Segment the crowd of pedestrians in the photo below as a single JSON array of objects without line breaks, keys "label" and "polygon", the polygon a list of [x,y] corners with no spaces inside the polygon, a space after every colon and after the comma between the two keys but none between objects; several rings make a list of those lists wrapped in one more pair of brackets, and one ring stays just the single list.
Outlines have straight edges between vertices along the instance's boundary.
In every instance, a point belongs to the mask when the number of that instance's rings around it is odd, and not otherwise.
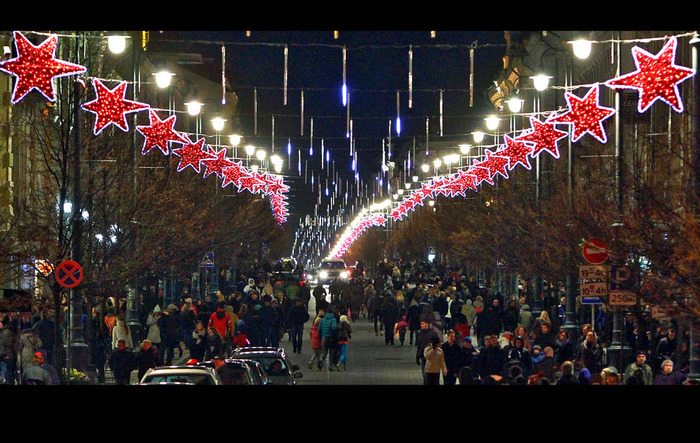
[{"label": "crowd of pedestrians", "polygon": [[[311,287],[303,282],[301,269],[283,273],[273,269],[257,268],[244,269],[226,290],[194,299],[186,288],[179,299],[168,303],[162,296],[149,305],[140,306],[143,337],[136,339],[126,319],[126,301],[108,298],[94,305],[91,314],[84,314],[85,327],[91,321],[90,356],[98,383],[104,383],[108,367],[118,385],[128,383],[134,370],[139,378],[150,368],[170,364],[187,349],[192,360],[203,361],[228,356],[239,346],[278,346],[286,333],[294,353],[300,354],[305,346],[311,347],[310,369],[337,371],[348,369],[348,348],[352,335],[351,322],[370,321],[375,335],[387,346],[415,346],[415,361],[426,384],[612,384],[675,385],[689,383],[689,341],[673,322],[656,322],[646,313],[625,316],[622,327],[625,344],[634,351],[618,369],[608,353],[612,338],[612,316],[602,304],[595,317],[585,322],[588,306],[576,306],[575,331],[565,328],[565,297],[558,291],[551,291],[536,304],[527,290],[506,296],[477,281],[461,270],[431,263],[398,261],[383,262],[369,270],[359,263],[350,282]],[[47,308],[27,316],[2,318],[1,371],[6,383],[29,384],[57,384],[62,382],[52,362],[61,361],[65,326],[56,327]],[[309,316],[309,300],[314,297],[316,314]]]},{"label": "crowd of pedestrians", "polygon": [[689,370],[689,341],[687,335],[679,338],[677,326],[673,321],[657,322],[645,311],[624,316],[622,329],[626,347],[632,350],[619,369],[613,360],[610,348],[612,341],[612,315],[604,305],[597,306],[598,313],[591,322],[584,322],[590,307],[577,304],[573,331],[564,327],[566,318],[565,295],[559,291],[551,291],[538,302],[544,307],[538,312],[531,306],[536,304],[525,289],[506,297],[469,277],[461,270],[431,263],[398,261],[378,264],[372,278],[358,278],[349,283],[351,293],[362,294],[361,311],[365,309],[377,335],[384,335],[386,345],[405,342],[416,347],[415,359],[423,374],[425,384],[607,384],[677,385],[694,382],[687,377]]}]

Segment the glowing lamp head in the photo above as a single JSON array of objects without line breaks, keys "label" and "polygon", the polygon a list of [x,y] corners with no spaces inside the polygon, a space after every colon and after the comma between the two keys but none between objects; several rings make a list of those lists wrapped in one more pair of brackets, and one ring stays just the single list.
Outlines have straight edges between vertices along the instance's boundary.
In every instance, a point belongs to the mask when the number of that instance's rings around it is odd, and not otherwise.
[{"label": "glowing lamp head", "polygon": [[114,54],[119,54],[123,53],[126,47],[126,36],[122,35],[108,35],[107,38],[108,49]]},{"label": "glowing lamp head", "polygon": [[167,88],[171,83],[172,77],[176,74],[166,71],[160,71],[153,74],[157,86],[162,89]]},{"label": "glowing lamp head", "polygon": [[229,136],[230,142],[233,146],[239,146],[242,140],[242,136],[237,134],[233,134]]},{"label": "glowing lamp head", "polygon": [[200,114],[203,104],[199,102],[195,101],[191,101],[186,103],[184,104],[186,105],[188,114],[192,116],[196,116]]},{"label": "glowing lamp head", "polygon": [[255,153],[256,147],[253,145],[246,145],[245,147],[245,151],[247,156],[251,156]]},{"label": "glowing lamp head", "polygon": [[586,59],[590,54],[592,50],[592,42],[584,39],[580,39],[575,41],[571,42],[574,55],[579,59]]},{"label": "glowing lamp head", "polygon": [[533,85],[537,91],[541,91],[545,90],[549,86],[549,82],[552,77],[547,75],[541,74],[530,77],[533,82]]},{"label": "glowing lamp head", "polygon": [[223,130],[225,123],[226,120],[220,117],[216,117],[211,120],[214,130],[219,131]]}]

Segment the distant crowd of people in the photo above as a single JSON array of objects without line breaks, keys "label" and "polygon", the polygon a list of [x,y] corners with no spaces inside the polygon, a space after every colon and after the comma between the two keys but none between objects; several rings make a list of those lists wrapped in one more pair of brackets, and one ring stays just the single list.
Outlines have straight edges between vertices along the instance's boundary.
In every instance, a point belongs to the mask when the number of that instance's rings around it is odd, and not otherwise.
[{"label": "distant crowd of people", "polygon": [[[380,263],[368,270],[359,262],[350,282],[311,287],[303,281],[303,269],[277,269],[259,266],[240,270],[235,281],[213,294],[194,299],[186,287],[178,300],[167,301],[161,296],[150,303],[141,300],[139,320],[144,334],[138,340],[127,321],[126,299],[101,298],[83,318],[85,328],[91,331],[88,342],[98,384],[104,383],[108,367],[117,383],[127,384],[135,370],[139,379],[149,368],[172,363],[176,353],[181,356],[185,347],[193,360],[204,361],[229,356],[237,346],[279,346],[284,333],[292,343],[292,352],[300,354],[306,343],[312,350],[309,369],[347,370],[348,344],[353,331],[350,324],[364,318],[372,323],[375,335],[383,335],[385,345],[406,344],[416,347],[415,359],[427,384],[688,384],[690,342],[686,332],[680,333],[675,322],[657,322],[644,311],[626,314],[622,320],[622,337],[626,348],[633,350],[619,367],[611,359],[612,315],[604,304],[596,307],[596,317],[584,322],[587,306],[577,305],[573,329],[566,327],[565,295],[555,290],[535,304],[525,283],[520,291],[506,296],[477,281],[462,270],[428,262],[401,261]],[[66,332],[63,323],[57,329],[47,308],[28,316],[3,316],[0,367],[5,383],[56,384],[64,382],[51,362],[61,361]],[[309,300],[314,297],[316,316],[309,316]]]},{"label": "distant crowd of people", "polygon": [[[623,366],[618,369],[609,350],[612,340],[612,315],[604,305],[599,306],[593,322],[582,322],[581,311],[590,307],[577,305],[574,330],[565,328],[566,317],[565,296],[558,291],[539,303],[546,309],[536,312],[532,309],[525,289],[507,297],[468,277],[462,270],[423,262],[379,262],[372,278],[354,279],[345,291],[363,296],[361,304],[374,324],[375,334],[384,334],[386,344],[394,344],[394,339],[416,345],[416,362],[421,368],[426,384],[494,384],[618,384],[669,385],[696,382],[687,378],[689,370],[689,342],[687,334],[679,338],[677,326],[672,322],[656,322],[645,312],[640,315],[627,314],[622,321],[625,347],[633,351],[622,357]],[[336,302],[343,313],[343,302]]]}]

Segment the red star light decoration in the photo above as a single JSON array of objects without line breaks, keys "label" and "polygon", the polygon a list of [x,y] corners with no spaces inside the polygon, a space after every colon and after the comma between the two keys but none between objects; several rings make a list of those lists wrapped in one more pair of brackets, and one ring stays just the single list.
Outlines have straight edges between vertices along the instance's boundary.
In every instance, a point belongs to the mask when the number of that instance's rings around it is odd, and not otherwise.
[{"label": "red star light decoration", "polygon": [[485,159],[479,162],[475,162],[474,166],[488,169],[489,177],[492,178],[497,174],[499,174],[503,177],[507,179],[508,178],[507,167],[509,163],[509,159],[505,157],[502,157],[491,151],[485,149]]},{"label": "red star light decoration", "polygon": [[519,163],[529,170],[531,169],[531,165],[529,159],[535,148],[527,145],[523,140],[515,140],[507,135],[504,136],[505,146],[494,154],[508,159],[508,169],[511,170]]},{"label": "red star light decoration", "polygon": [[476,185],[480,185],[484,181],[491,185],[495,184],[488,168],[482,167],[478,165],[478,162],[475,162],[467,171],[467,173],[476,177],[475,182]]},{"label": "red star light decoration", "polygon": [[84,73],[87,69],[83,66],[54,58],[58,39],[57,35],[51,35],[38,46],[33,45],[22,33],[15,31],[13,35],[17,56],[13,58],[0,63],[0,70],[14,76],[16,80],[11,99],[11,103],[15,104],[27,95],[30,91],[35,90],[42,94],[46,99],[52,102],[56,102],[55,87],[55,78]]},{"label": "red star light decoration", "polygon": [[97,116],[94,127],[93,132],[96,136],[106,127],[113,124],[126,133],[129,129],[125,114],[139,111],[151,107],[147,104],[137,102],[126,99],[126,94],[127,82],[122,82],[113,89],[107,88],[98,78],[93,82],[96,95],[96,99],[82,105],[83,109],[93,113]]},{"label": "red star light decoration", "polygon": [[223,176],[222,187],[225,187],[230,184],[233,183],[235,187],[240,188],[241,184],[241,179],[246,176],[250,175],[250,172],[242,165],[242,161],[237,162],[233,162],[233,165],[223,169],[222,174]]},{"label": "red star light decoration", "polygon": [[637,69],[630,73],[607,81],[605,85],[612,88],[630,88],[639,90],[638,112],[643,113],[657,100],[661,100],[667,103],[677,112],[683,112],[683,107],[678,88],[678,84],[695,74],[695,69],[679,66],[674,63],[676,54],[677,38],[671,37],[658,54],[653,55],[641,48],[636,46],[631,49]]},{"label": "red star light decoration", "polygon": [[207,159],[212,159],[216,158],[207,150],[204,150],[204,145],[205,139],[203,138],[194,143],[187,137],[187,142],[183,147],[172,149],[172,153],[181,158],[177,171],[180,172],[186,168],[191,166],[198,174],[201,169],[201,162]]},{"label": "red star light decoration", "polygon": [[602,143],[607,143],[607,137],[602,122],[615,113],[615,109],[600,106],[598,102],[599,90],[599,84],[590,89],[582,99],[568,92],[564,94],[570,109],[561,114],[547,120],[551,123],[560,123],[573,124],[573,132],[572,141],[576,142],[587,133],[591,135]]},{"label": "red star light decoration", "polygon": [[560,155],[557,143],[560,140],[568,136],[567,132],[556,129],[554,124],[548,121],[542,122],[534,117],[530,117],[530,121],[531,129],[516,137],[515,140],[521,141],[534,144],[534,147],[530,157],[537,157],[543,151],[549,152],[553,157],[558,159]]},{"label": "red star light decoration", "polygon": [[224,148],[219,151],[213,150],[208,151],[213,156],[209,158],[205,158],[201,160],[205,167],[204,178],[208,177],[209,175],[214,174],[220,178],[224,178],[223,171],[224,169],[235,165],[234,162],[225,158],[226,154],[226,148]]},{"label": "red star light decoration", "polygon": [[183,144],[188,143],[188,140],[173,129],[177,117],[174,115],[162,121],[158,116],[155,110],[150,110],[149,116],[150,122],[150,126],[137,126],[136,129],[145,137],[144,144],[142,148],[142,154],[145,155],[153,149],[157,147],[164,155],[169,155],[169,142],[175,142]]}]

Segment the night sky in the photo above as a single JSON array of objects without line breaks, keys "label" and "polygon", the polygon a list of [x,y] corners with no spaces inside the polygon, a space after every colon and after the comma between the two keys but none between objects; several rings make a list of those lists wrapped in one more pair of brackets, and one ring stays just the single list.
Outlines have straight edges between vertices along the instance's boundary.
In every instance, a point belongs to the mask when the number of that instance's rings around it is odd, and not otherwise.
[{"label": "night sky", "polygon": [[[347,109],[343,106],[341,90],[343,75],[342,46],[347,48],[346,76],[350,99],[350,109],[361,180],[373,180],[381,166],[382,140],[388,136],[390,120],[393,127],[397,112],[397,90],[402,124],[401,138],[392,134],[392,145],[396,148],[403,141],[409,142],[415,137],[424,137],[426,130],[426,118],[430,119],[430,138],[439,139],[439,91],[443,90],[443,119],[445,135],[465,134],[474,130],[468,117],[494,111],[483,94],[501,68],[505,48],[504,31],[438,31],[433,39],[428,31],[384,31],[372,30],[340,31],[336,40],[332,31],[267,31],[255,30],[248,37],[244,31],[152,32],[152,39],[162,38],[175,40],[186,38],[190,43],[188,51],[208,54],[214,62],[221,59],[221,44],[192,44],[192,42],[226,42],[226,77],[238,97],[244,134],[255,144],[268,147],[271,143],[272,114],[275,116],[275,150],[285,154],[288,139],[293,146],[292,169],[284,181],[291,185],[289,208],[292,217],[312,212],[314,199],[304,192],[310,188],[296,173],[297,150],[302,149],[302,165],[308,159],[309,172],[323,173],[319,156],[321,140],[342,178],[353,180],[349,142],[346,136]],[[474,107],[469,107],[469,81],[470,69],[469,46],[475,44]],[[408,107],[409,47],[413,47],[413,107]],[[288,67],[287,106],[284,105],[284,43],[289,47]],[[253,137],[254,119],[254,90],[257,90],[257,137]],[[304,133],[301,134],[301,89],[304,89]],[[309,157],[312,117],[314,157]]]}]

